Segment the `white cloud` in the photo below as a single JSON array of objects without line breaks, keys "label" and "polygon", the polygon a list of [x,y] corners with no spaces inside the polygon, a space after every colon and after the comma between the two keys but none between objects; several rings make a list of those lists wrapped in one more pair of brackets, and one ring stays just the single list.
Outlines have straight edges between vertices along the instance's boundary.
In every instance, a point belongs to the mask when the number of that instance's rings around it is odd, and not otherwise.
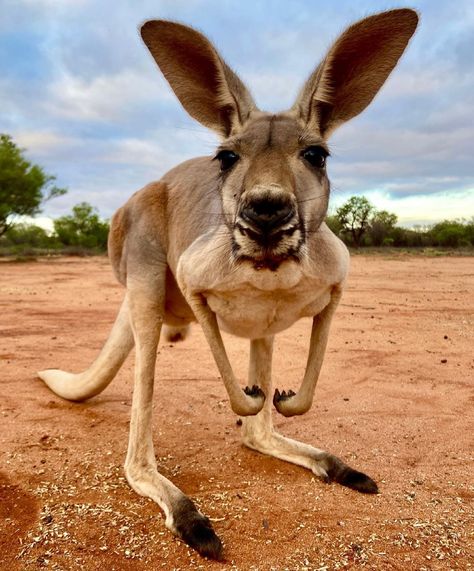
[{"label": "white cloud", "polygon": [[29,153],[33,153],[39,157],[44,156],[48,156],[52,153],[58,151],[60,148],[63,152],[66,147],[68,148],[79,145],[80,141],[71,137],[64,136],[52,131],[26,130],[20,130],[15,132],[15,141],[22,147],[26,148]]},{"label": "white cloud", "polygon": [[60,116],[80,121],[114,121],[122,118],[134,108],[149,102],[155,102],[157,106],[161,102],[174,99],[169,89],[159,89],[159,81],[142,70],[136,70],[125,69],[114,75],[102,75],[86,80],[67,72],[49,86],[50,99],[48,104],[51,115]]},{"label": "white cloud", "polygon": [[415,74],[413,69],[404,69],[396,70],[390,77],[383,89],[383,96],[387,101],[403,97],[430,95],[435,91],[443,88],[446,80],[446,75],[438,68],[422,70],[416,70]]},{"label": "white cloud", "polygon": [[49,233],[51,233],[54,229],[53,219],[49,217],[45,216],[30,217],[28,216],[20,216],[14,219],[16,223],[22,223],[29,224],[41,227]]},{"label": "white cloud", "polygon": [[267,73],[248,73],[242,77],[243,81],[247,84],[256,102],[257,106],[266,111],[282,111],[292,106],[298,94],[303,82],[303,78],[299,77],[295,74],[281,72],[281,73],[265,72]]},{"label": "white cloud", "polygon": [[42,7],[46,9],[50,9],[62,7],[73,6],[81,6],[90,3],[90,0],[16,0],[19,4],[23,4],[26,8],[35,7]]},{"label": "white cloud", "polygon": [[181,153],[175,153],[172,149],[166,148],[166,139],[155,140],[132,138],[126,138],[111,143],[100,158],[101,161],[111,162],[118,164],[128,164],[136,166],[154,167],[164,171],[168,170],[173,166],[181,161],[183,157]]}]

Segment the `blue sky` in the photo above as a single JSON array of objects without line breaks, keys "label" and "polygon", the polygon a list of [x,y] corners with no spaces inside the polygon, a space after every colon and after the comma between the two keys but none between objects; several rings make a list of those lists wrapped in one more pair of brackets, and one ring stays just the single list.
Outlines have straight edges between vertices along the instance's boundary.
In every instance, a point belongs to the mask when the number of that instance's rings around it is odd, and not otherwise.
[{"label": "blue sky", "polygon": [[[405,4],[381,1],[269,0],[265,1],[197,0],[0,0],[0,132],[8,132],[27,152],[27,156],[57,176],[57,183],[70,189],[68,194],[47,204],[43,214],[53,217],[67,213],[75,203],[85,200],[98,207],[103,217],[108,217],[137,190],[179,162],[197,155],[212,154],[217,138],[186,115],[139,38],[138,25],[148,18],[167,18],[187,23],[203,31],[247,84],[261,109],[276,111],[290,107],[300,87],[335,38],[348,24],[366,15]],[[404,225],[474,215],[474,1],[416,0],[408,4],[421,13],[421,25],[402,60],[374,102],[363,114],[338,130],[330,141],[332,155],[328,168],[333,187],[332,209],[353,194],[364,194],[378,207],[395,212]]]}]

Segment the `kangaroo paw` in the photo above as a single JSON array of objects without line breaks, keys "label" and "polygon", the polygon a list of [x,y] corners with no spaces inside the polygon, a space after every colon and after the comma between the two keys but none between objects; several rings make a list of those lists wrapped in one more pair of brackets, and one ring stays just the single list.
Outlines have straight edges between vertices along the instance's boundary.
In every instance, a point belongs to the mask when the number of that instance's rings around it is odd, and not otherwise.
[{"label": "kangaroo paw", "polygon": [[265,396],[261,388],[256,385],[251,386],[253,387],[246,386],[243,390],[245,393],[247,395],[254,398],[258,398],[262,397],[265,398]]}]

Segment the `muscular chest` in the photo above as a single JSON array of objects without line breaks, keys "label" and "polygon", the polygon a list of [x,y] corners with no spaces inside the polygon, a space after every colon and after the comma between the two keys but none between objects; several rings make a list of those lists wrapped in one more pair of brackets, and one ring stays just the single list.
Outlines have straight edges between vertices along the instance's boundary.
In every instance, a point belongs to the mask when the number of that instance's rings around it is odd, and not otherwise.
[{"label": "muscular chest", "polygon": [[[347,264],[338,262],[337,243],[332,254],[328,243],[325,256],[321,255],[321,246],[314,257],[310,255],[300,262],[285,260],[275,272],[268,269],[257,270],[250,264],[233,264],[225,243],[221,244],[202,236],[180,256],[177,266],[178,284],[185,298],[190,301],[196,295],[204,297],[217,318],[221,328],[235,335],[247,338],[257,338],[275,334],[291,326],[294,322],[303,317],[311,317],[321,312],[329,302],[333,286],[342,282],[346,274]],[[326,240],[332,240],[330,232]]]},{"label": "muscular chest", "polygon": [[290,327],[294,322],[303,317],[312,316],[319,313],[330,302],[330,289],[326,287],[311,287],[306,283],[288,290],[262,291],[246,283],[230,291],[214,290],[205,294],[208,304],[216,315],[221,329],[238,336],[248,338],[257,338],[275,334]]}]

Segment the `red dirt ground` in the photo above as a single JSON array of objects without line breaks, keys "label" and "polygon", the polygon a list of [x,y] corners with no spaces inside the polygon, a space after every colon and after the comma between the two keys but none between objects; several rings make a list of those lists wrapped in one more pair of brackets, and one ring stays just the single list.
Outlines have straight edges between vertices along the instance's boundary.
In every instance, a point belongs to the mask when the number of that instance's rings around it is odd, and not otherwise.
[{"label": "red dirt ground", "polygon": [[[104,258],[80,259],[64,258],[37,262],[0,264],[1,345],[0,458],[0,570],[65,569],[113,571],[162,569],[291,570],[331,570],[349,568],[416,570],[474,569],[473,446],[474,388],[474,258],[452,258],[356,256],[352,261],[350,282],[336,317],[313,409],[301,418],[286,419],[275,414],[276,426],[287,434],[327,449],[378,480],[381,494],[368,497],[336,485],[325,485],[301,468],[257,454],[241,446],[238,427],[200,329],[196,326],[185,344],[161,344],[158,359],[155,404],[155,443],[161,472],[196,500],[225,543],[226,563],[213,563],[202,559],[166,530],[160,511],[151,501],[137,496],[124,481],[122,466],[126,451],[132,387],[132,356],[107,391],[87,403],[75,404],[58,399],[35,376],[35,371],[53,366],[75,371],[87,367],[105,340],[123,294]],[[302,377],[311,326],[306,319],[278,337],[274,368],[275,384],[281,389],[296,389]],[[246,341],[226,337],[229,353],[244,385],[248,349]]]}]

